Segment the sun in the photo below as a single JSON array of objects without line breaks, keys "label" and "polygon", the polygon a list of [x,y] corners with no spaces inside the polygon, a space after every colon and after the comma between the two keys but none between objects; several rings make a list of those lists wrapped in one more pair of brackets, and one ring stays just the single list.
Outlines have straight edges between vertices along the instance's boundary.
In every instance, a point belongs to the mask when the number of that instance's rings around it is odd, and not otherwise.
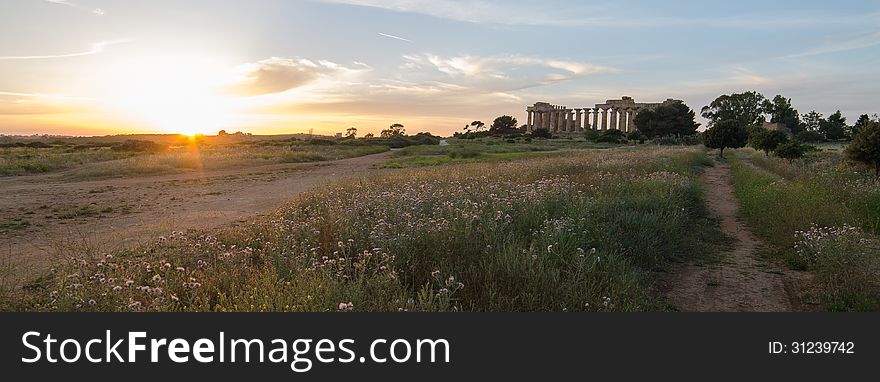
[{"label": "sun", "polygon": [[107,101],[117,113],[162,132],[191,135],[214,133],[229,126],[233,118],[235,98],[223,94],[222,87],[226,75],[223,69],[210,59],[176,56],[167,56],[136,59],[115,67],[110,76],[113,83],[113,92]]}]

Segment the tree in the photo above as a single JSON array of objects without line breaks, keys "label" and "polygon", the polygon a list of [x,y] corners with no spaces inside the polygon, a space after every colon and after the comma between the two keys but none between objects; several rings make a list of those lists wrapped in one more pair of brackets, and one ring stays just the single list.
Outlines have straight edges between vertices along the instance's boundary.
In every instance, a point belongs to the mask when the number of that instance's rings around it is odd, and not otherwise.
[{"label": "tree", "polygon": [[368,133],[364,135],[364,138],[374,138],[374,134],[372,133]]},{"label": "tree", "polygon": [[478,132],[486,125],[481,121],[472,121],[469,126],[474,127],[474,129],[477,133]]},{"label": "tree", "polygon": [[771,123],[779,123],[783,124],[794,133],[797,133],[800,128],[800,120],[798,112],[791,104],[791,99],[780,95],[776,95],[771,102],[770,100],[765,101],[763,107],[765,112],[771,115]]},{"label": "tree", "polygon": [[353,127],[351,127],[346,130],[345,136],[351,138],[355,138],[357,134],[357,128]]},{"label": "tree", "polygon": [[723,158],[723,152],[725,148],[738,148],[746,145],[748,138],[748,132],[745,125],[734,119],[727,119],[716,122],[711,127],[703,133],[703,141],[705,146],[709,148],[715,148],[720,149],[719,157]]},{"label": "tree", "polygon": [[762,128],[754,130],[749,134],[749,145],[758,150],[764,151],[766,156],[769,156],[769,153],[774,150],[780,145],[788,142],[788,136],[783,131],[777,130],[769,130]]},{"label": "tree", "polygon": [[517,130],[518,122],[513,116],[504,115],[495,119],[490,127],[489,131],[495,134],[501,134],[508,133],[512,131]]},{"label": "tree", "polygon": [[759,93],[752,91],[749,92],[718,96],[709,106],[704,106],[701,110],[701,115],[710,121],[710,126],[723,121],[732,120],[737,121],[739,126],[762,125],[766,120],[764,114],[765,98]]},{"label": "tree", "polygon": [[880,178],[880,122],[872,121],[868,121],[861,129],[847,148],[845,152],[848,159],[865,164],[874,168],[876,177]]},{"label": "tree", "polygon": [[390,138],[396,136],[401,136],[405,135],[404,125],[397,123],[391,125],[388,129],[385,129],[380,132],[380,137],[385,138]]},{"label": "tree", "polygon": [[800,143],[793,141],[779,145],[774,151],[774,155],[775,155],[781,158],[787,159],[790,164],[795,159],[800,158],[804,156],[804,147]]},{"label": "tree", "polygon": [[848,133],[851,138],[855,137],[861,129],[863,127],[871,120],[868,114],[861,114],[857,120],[849,129]]},{"label": "tree", "polygon": [[808,113],[803,115],[802,126],[802,131],[819,132],[821,124],[824,119],[822,114],[813,110]]},{"label": "tree", "polygon": [[837,140],[845,138],[847,129],[846,118],[842,116],[841,112],[838,110],[837,112],[831,115],[826,119],[820,122],[819,131],[826,140]]},{"label": "tree", "polygon": [[643,110],[636,115],[633,121],[640,132],[649,138],[660,136],[674,135],[678,137],[682,136],[695,134],[699,124],[695,122],[695,112],[680,100],[668,105],[662,105],[656,108]]}]

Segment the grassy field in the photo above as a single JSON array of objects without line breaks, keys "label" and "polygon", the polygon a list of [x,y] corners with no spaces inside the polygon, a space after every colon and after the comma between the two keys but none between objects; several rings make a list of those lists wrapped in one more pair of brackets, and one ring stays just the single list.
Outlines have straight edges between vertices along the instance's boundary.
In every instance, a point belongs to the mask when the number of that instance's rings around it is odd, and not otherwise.
[{"label": "grassy field", "polygon": [[846,163],[838,150],[826,150],[791,163],[748,150],[741,150],[732,161],[733,177],[737,196],[741,204],[741,213],[755,232],[765,238],[775,252],[793,267],[810,271],[815,274],[816,297],[828,310],[877,310],[880,306],[880,198],[880,184],[869,171]]},{"label": "grassy field", "polygon": [[385,168],[401,168],[484,162],[492,162],[541,157],[557,155],[561,152],[573,150],[610,148],[620,146],[616,144],[595,143],[578,140],[544,140],[512,143],[496,139],[458,140],[452,139],[447,146],[434,145],[430,146],[412,146],[394,152],[394,158],[390,159],[378,167]]},{"label": "grassy field", "polygon": [[691,254],[707,256],[720,247],[717,223],[707,219],[696,175],[710,162],[700,148],[648,148],[627,151],[567,153],[549,157],[499,163],[480,163],[457,166],[455,171],[413,169],[336,184],[303,195],[268,218],[214,232],[175,232],[144,247],[113,253],[79,253],[28,285],[21,294],[7,290],[3,300],[3,309],[61,311],[477,311],[627,311],[660,310],[665,308],[652,291],[656,273],[674,259]]},{"label": "grassy field", "polygon": [[215,144],[194,141],[182,145],[170,146],[160,152],[151,152],[119,150],[118,143],[68,144],[53,144],[48,147],[0,147],[0,176],[26,175],[64,170],[71,170],[64,175],[71,180],[125,176],[138,176],[164,174],[198,170],[211,170],[281,163],[294,163],[315,162],[348,158],[389,151],[388,146],[380,144],[361,145],[337,144],[333,141],[315,140],[319,145],[306,140],[292,141],[264,141]]}]

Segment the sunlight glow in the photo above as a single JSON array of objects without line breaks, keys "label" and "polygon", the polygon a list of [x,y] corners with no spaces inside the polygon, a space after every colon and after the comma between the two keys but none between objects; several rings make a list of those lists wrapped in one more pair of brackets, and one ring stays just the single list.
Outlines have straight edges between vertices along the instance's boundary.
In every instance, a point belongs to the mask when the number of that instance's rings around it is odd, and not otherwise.
[{"label": "sunlight glow", "polygon": [[235,111],[235,99],[222,94],[222,87],[227,73],[218,63],[206,58],[199,58],[170,56],[166,57],[131,60],[127,62],[114,64],[107,76],[110,84],[111,93],[105,95],[108,106],[116,112],[125,117],[131,118],[166,133],[179,133],[189,135],[213,133],[230,125]]}]

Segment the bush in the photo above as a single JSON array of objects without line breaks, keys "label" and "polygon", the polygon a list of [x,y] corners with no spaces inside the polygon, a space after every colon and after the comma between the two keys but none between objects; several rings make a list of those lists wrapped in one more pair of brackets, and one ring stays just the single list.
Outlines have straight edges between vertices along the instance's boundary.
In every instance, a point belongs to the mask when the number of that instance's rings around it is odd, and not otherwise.
[{"label": "bush", "polygon": [[819,132],[806,130],[806,131],[799,132],[796,136],[796,139],[801,142],[810,143],[816,143],[821,142],[824,140],[822,135]]},{"label": "bush", "polygon": [[860,130],[846,150],[846,155],[848,159],[862,163],[873,167],[875,171],[875,176],[880,177],[880,123],[871,121],[864,125]]},{"label": "bush", "polygon": [[326,139],[310,139],[308,142],[309,145],[322,146],[331,146],[336,144],[336,142]]},{"label": "bush", "polygon": [[584,135],[585,139],[589,141],[596,141],[600,135],[599,131],[591,129],[586,129]]},{"label": "bush", "polygon": [[144,152],[153,153],[162,152],[168,149],[166,145],[165,145],[150,141],[140,140],[128,140],[112,148],[116,151],[133,152]]},{"label": "bush", "polygon": [[547,139],[552,138],[552,135],[549,129],[543,128],[537,128],[531,132],[531,136],[534,138],[543,138]]},{"label": "bush", "polygon": [[595,140],[595,142],[600,143],[625,143],[626,139],[625,135],[622,131],[615,129],[611,130],[603,130]]},{"label": "bush", "polygon": [[788,142],[778,146],[774,151],[774,155],[786,159],[790,162],[795,159],[803,158],[804,154],[804,148],[800,143],[796,142]]},{"label": "bush", "polygon": [[637,130],[633,131],[626,134],[626,138],[630,141],[636,141],[641,144],[645,142],[647,138],[647,136],[646,136],[639,131]]}]

